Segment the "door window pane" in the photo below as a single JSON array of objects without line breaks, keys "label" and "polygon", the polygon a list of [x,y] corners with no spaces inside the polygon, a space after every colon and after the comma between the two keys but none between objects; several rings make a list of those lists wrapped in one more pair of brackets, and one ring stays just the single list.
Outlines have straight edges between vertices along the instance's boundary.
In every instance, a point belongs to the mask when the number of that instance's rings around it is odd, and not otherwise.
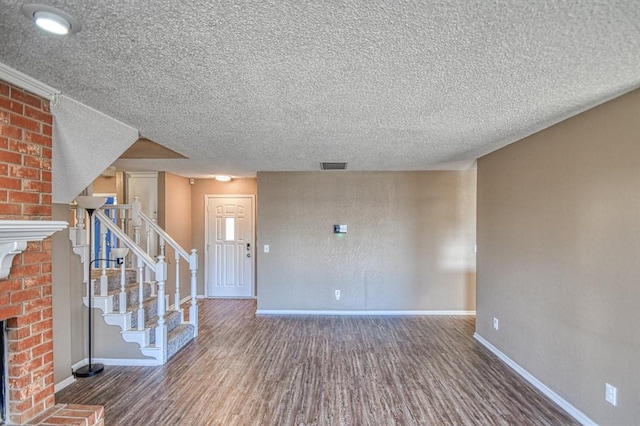
[{"label": "door window pane", "polygon": [[234,241],[235,239],[235,218],[231,217],[227,217],[226,219],[225,217],[225,241]]}]

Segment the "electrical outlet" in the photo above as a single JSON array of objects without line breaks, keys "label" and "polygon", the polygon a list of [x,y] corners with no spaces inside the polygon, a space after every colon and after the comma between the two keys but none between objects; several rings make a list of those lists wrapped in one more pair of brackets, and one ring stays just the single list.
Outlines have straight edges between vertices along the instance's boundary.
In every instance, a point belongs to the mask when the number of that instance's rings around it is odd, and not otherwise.
[{"label": "electrical outlet", "polygon": [[335,296],[336,300],[340,300],[341,294],[340,290],[335,290]]},{"label": "electrical outlet", "polygon": [[264,245],[264,253],[269,253],[270,248],[269,245]]},{"label": "electrical outlet", "polygon": [[617,388],[607,383],[605,385],[605,400],[614,406],[617,406]]},{"label": "electrical outlet", "polygon": [[493,327],[495,330],[499,330],[499,321],[498,319],[494,317],[493,320]]}]

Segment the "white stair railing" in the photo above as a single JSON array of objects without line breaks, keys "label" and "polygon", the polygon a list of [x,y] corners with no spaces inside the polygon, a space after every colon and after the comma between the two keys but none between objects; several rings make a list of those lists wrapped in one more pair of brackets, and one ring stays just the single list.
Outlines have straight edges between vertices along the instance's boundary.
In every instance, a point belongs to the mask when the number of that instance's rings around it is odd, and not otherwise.
[{"label": "white stair railing", "polygon": [[183,248],[164,230],[136,207],[135,202],[139,201],[136,196],[133,206],[133,212],[137,214],[141,222],[145,224],[147,236],[147,248],[151,246],[150,242],[151,238],[157,238],[159,243],[160,251],[159,257],[164,257],[164,253],[165,244],[169,244],[173,249],[175,254],[175,282],[174,309],[179,310],[182,315],[181,301],[180,268],[181,260],[187,263],[191,273],[190,282],[190,296],[189,323],[195,327],[194,336],[198,336],[198,317],[197,294],[197,280],[198,260],[197,249],[192,249],[190,253]]},{"label": "white stair railing", "polygon": [[93,216],[99,220],[101,224],[113,232],[119,242],[120,247],[125,247],[129,248],[130,252],[137,261],[139,276],[140,302],[138,313],[138,329],[144,329],[144,323],[143,290],[144,286],[142,278],[142,271],[145,267],[151,270],[157,284],[157,306],[158,324],[155,329],[156,347],[160,349],[159,363],[164,364],[167,359],[167,327],[165,323],[166,303],[164,294],[165,290],[167,271],[167,265],[163,256],[158,256],[157,262],[153,259],[142,249],[126,234],[106,215],[99,209],[95,211]]}]

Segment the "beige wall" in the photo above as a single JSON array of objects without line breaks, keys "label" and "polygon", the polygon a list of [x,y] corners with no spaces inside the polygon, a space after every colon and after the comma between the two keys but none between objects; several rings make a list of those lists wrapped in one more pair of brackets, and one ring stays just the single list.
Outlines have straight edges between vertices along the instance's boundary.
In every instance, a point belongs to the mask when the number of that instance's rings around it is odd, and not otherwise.
[{"label": "beige wall", "polygon": [[[475,171],[455,172],[376,172],[258,173],[258,306],[262,310],[475,310]],[[333,234],[333,224],[348,224],[348,233],[342,237]],[[341,290],[341,299],[337,302],[333,294],[336,289]],[[263,253],[264,244],[270,245],[270,253]]]},{"label": "beige wall", "polygon": [[191,208],[192,240],[193,248],[197,248],[199,259],[198,284],[198,295],[204,295],[204,276],[206,256],[204,248],[204,228],[205,230],[204,199],[205,195],[214,195],[257,194],[257,186],[256,179],[250,178],[245,178],[241,179],[235,179],[230,182],[219,182],[213,179],[195,179],[194,185],[191,185]]},{"label": "beige wall", "polygon": [[[192,243],[191,206],[192,200],[189,179],[168,173],[160,173],[158,181],[158,224],[179,244],[189,253],[193,247]],[[176,265],[175,252],[170,246],[166,245],[165,256],[168,263],[168,276],[166,294],[171,295],[170,304],[174,304]],[[180,298],[182,299],[190,295],[190,274],[188,262],[182,259],[180,263]]]},{"label": "beige wall", "polygon": [[[640,336],[637,328],[640,321],[640,164],[640,91],[635,91],[536,134],[480,159],[478,163],[478,265],[477,332],[598,424],[625,425],[637,424],[640,414]],[[604,401],[605,381],[618,387],[619,400],[617,408]],[[492,317],[499,317],[499,332],[492,329]]]},{"label": "beige wall", "polygon": [[126,204],[124,197],[123,172],[118,172],[111,176],[99,176],[92,184],[92,193],[99,194],[116,194],[117,198],[118,204]]}]

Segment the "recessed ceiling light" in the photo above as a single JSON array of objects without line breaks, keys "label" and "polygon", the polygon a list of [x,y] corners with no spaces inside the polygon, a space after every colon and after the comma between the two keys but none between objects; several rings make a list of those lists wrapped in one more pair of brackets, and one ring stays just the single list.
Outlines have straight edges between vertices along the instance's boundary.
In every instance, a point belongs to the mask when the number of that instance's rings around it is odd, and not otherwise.
[{"label": "recessed ceiling light", "polygon": [[231,176],[225,175],[216,175],[215,178],[215,180],[222,182],[228,182],[232,180]]},{"label": "recessed ceiling light", "polygon": [[80,23],[69,14],[51,6],[38,4],[26,4],[21,7],[23,14],[34,21],[38,27],[52,34],[61,35],[74,34],[80,31],[82,27]]},{"label": "recessed ceiling light", "polygon": [[68,34],[70,28],[70,24],[64,19],[54,14],[48,12],[41,11],[34,13],[35,24],[40,28],[51,33],[59,35],[64,35]]}]

